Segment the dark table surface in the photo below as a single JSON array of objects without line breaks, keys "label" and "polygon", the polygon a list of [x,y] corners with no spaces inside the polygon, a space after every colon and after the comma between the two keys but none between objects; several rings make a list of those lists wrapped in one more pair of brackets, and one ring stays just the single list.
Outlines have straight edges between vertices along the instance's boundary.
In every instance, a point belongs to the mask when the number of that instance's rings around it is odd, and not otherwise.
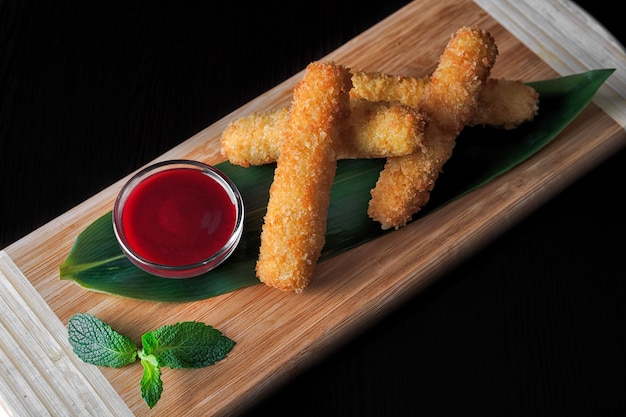
[{"label": "dark table surface", "polygon": [[[298,1],[280,8],[266,4],[163,3],[135,2],[112,4],[0,1],[0,248],[7,246],[165,152],[351,39],[407,3],[395,0],[367,6],[362,2],[318,2],[303,9]],[[250,414],[287,415],[461,415],[473,410],[485,415],[610,415],[626,414],[626,396],[621,384],[626,376],[626,290],[624,264],[626,153],[623,149],[559,194],[485,248],[323,360],[262,400]],[[624,44],[624,31],[608,1],[578,1]]]}]

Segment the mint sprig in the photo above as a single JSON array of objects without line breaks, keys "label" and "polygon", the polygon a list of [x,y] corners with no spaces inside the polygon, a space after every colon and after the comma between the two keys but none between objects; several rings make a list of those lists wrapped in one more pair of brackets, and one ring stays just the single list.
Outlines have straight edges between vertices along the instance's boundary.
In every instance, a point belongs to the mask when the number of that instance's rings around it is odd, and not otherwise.
[{"label": "mint sprig", "polygon": [[225,358],[236,343],[225,336],[218,330],[209,325],[199,322],[182,322],[172,325],[166,325],[144,334],[141,339],[143,345],[140,349],[133,340],[113,330],[111,326],[94,316],[86,313],[79,313],[69,319],[68,326],[69,341],[76,355],[86,363],[107,367],[121,367],[134,363],[138,356],[144,369],[140,384],[142,397],[150,408],[154,407],[160,398],[163,391],[161,376],[161,367],[178,368],[199,368],[211,365]]},{"label": "mint sprig", "polygon": [[141,363],[144,369],[144,371],[140,382],[140,386],[142,397],[151,409],[157,403],[161,396],[163,390],[163,386],[161,378],[161,370],[158,364],[158,361],[156,357],[152,355],[145,355],[140,352]]},{"label": "mint sprig", "polygon": [[69,339],[74,351],[84,362],[99,366],[104,366],[117,368],[127,365],[135,361],[137,357],[137,345],[129,338],[118,333],[107,324],[92,315],[84,314],[80,314],[73,317],[69,320],[68,327]]},{"label": "mint sprig", "polygon": [[174,325],[167,325],[151,332],[145,333],[142,337],[143,350],[146,354],[153,355],[157,358],[160,366],[167,366],[171,368],[199,368],[214,364],[225,356],[225,352],[230,351],[234,344],[231,340],[222,336],[220,332],[211,327],[199,322],[185,322]]}]

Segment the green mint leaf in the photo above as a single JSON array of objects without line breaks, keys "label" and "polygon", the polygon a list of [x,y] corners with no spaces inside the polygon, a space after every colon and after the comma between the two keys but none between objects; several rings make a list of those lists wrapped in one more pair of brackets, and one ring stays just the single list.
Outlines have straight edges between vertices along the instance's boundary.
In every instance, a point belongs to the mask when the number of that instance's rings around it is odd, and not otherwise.
[{"label": "green mint leaf", "polygon": [[164,326],[151,332],[145,333],[142,337],[143,350],[148,354],[156,357],[160,366],[167,366],[171,368],[198,368],[207,366],[224,359],[236,343],[225,336],[218,330],[209,325],[199,322],[181,322],[176,324]]},{"label": "green mint leaf", "polygon": [[142,336],[142,349],[138,350],[137,345],[131,339],[116,332],[106,323],[92,315],[81,313],[70,318],[68,325],[69,340],[77,356],[85,362],[94,365],[112,367],[121,367],[134,362],[139,357],[144,370],[140,383],[141,395],[150,408],[155,407],[163,392],[163,385],[161,377],[161,366],[173,368],[198,368],[210,365],[226,357],[236,343],[225,336],[218,330],[201,322],[182,322],[172,325],[167,325]]},{"label": "green mint leaf", "polygon": [[146,355],[143,350],[138,353],[144,370],[140,383],[141,393],[142,397],[149,407],[153,408],[160,398],[163,390],[163,387],[161,377],[161,370],[157,358],[152,355]]},{"label": "green mint leaf", "polygon": [[84,313],[80,313],[70,318],[68,324],[68,331],[69,341],[78,357],[85,362],[93,365],[111,367],[121,367],[129,364],[135,361],[137,356],[137,346],[133,340],[116,332],[107,324],[94,316]]}]

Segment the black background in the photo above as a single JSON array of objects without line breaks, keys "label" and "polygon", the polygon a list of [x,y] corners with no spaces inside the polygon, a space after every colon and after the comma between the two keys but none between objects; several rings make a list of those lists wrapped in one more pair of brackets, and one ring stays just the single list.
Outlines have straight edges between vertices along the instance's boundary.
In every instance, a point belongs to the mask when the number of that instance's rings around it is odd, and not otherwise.
[{"label": "black background", "polygon": [[[0,248],[7,246],[145,164],[333,50],[409,2],[389,1],[367,6],[358,1],[301,3],[286,5],[201,2],[27,2],[0,0]],[[475,411],[483,415],[625,415],[626,323],[624,258],[626,153],[621,150],[410,301],[261,401],[250,413],[274,415],[463,415]],[[578,1],[624,43],[623,28],[610,15],[616,12],[607,1]]]}]

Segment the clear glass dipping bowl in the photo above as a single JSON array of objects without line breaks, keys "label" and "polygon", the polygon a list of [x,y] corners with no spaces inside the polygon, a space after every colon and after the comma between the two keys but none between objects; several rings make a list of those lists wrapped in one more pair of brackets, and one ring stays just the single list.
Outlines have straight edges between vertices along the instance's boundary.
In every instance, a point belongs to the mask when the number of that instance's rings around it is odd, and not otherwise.
[{"label": "clear glass dipping bowl", "polygon": [[[116,237],[122,250],[131,262],[148,273],[161,277],[172,278],[189,278],[208,272],[223,263],[236,249],[242,236],[244,219],[244,206],[242,196],[234,183],[222,172],[216,168],[197,161],[180,159],[158,162],[143,169],[130,178],[121,190],[115,202],[113,210],[113,226]],[[212,186],[216,185],[226,193],[228,203],[233,205],[234,213],[234,222],[231,229],[221,231],[222,239],[227,238],[221,246],[206,253],[202,258],[189,263],[179,264],[170,264],[160,261],[150,260],[151,256],[140,255],[141,250],[138,245],[131,242],[139,232],[130,230],[135,226],[124,220],[125,212],[129,198],[134,198],[138,201],[137,195],[131,197],[145,181],[150,180],[153,188],[158,178],[173,174],[173,170],[179,169],[198,171],[214,182]],[[180,217],[183,224],[187,213],[173,214],[168,217]],[[227,227],[215,220],[212,228]],[[146,216],[157,209],[158,203],[155,207],[151,205]],[[168,189],[164,186],[163,193],[165,199]],[[165,239],[167,245],[176,239]],[[187,197],[184,195],[178,195],[179,201]],[[166,172],[156,178],[155,175]],[[185,251],[182,246],[178,250]]]}]

